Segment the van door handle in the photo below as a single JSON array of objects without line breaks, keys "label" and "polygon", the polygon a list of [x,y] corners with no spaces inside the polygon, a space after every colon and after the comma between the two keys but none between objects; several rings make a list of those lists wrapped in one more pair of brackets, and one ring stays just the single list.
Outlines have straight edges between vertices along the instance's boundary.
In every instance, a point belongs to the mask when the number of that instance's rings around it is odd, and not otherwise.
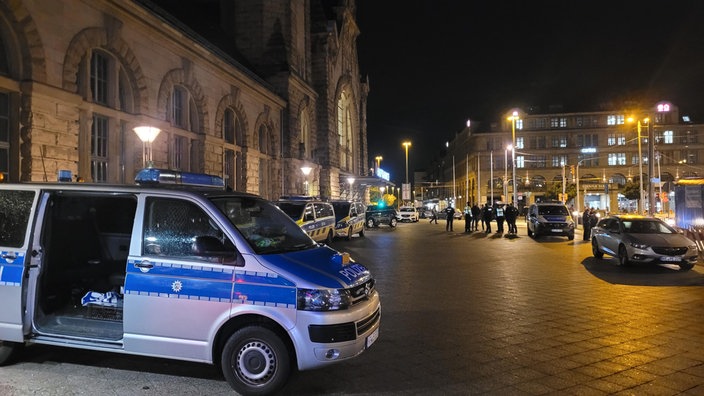
[{"label": "van door handle", "polygon": [[155,266],[151,263],[147,261],[141,261],[143,262],[134,263],[135,267],[143,269],[150,269],[154,267]]}]

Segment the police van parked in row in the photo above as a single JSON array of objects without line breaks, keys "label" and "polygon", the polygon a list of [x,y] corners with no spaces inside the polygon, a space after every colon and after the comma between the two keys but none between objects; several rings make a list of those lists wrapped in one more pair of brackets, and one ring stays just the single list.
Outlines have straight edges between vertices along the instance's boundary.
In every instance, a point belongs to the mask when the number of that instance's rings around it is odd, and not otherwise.
[{"label": "police van parked in row", "polygon": [[350,201],[338,200],[330,202],[334,207],[336,221],[335,232],[335,236],[350,240],[353,235],[357,233],[360,237],[364,237],[365,213],[366,208],[362,202],[356,201]]},{"label": "police van parked in row", "polygon": [[42,344],[209,363],[220,366],[230,386],[241,394],[268,394],[281,389],[293,369],[307,370],[355,357],[371,346],[379,335],[381,305],[375,282],[368,269],[329,247],[316,243],[275,205],[255,195],[224,191],[222,180],[213,176],[148,169],[140,171],[135,186],[114,186],[73,183],[0,184],[0,365],[9,363],[20,346]]},{"label": "police van parked in row", "polygon": [[335,229],[335,214],[333,206],[330,203],[321,201],[309,196],[285,196],[274,203],[288,215],[314,240],[320,242],[324,242],[329,245],[333,241]]}]

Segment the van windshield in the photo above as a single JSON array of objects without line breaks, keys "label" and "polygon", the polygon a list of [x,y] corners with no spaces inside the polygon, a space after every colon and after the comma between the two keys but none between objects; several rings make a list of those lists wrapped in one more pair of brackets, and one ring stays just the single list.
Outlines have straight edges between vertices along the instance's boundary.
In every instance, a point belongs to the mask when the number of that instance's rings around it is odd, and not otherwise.
[{"label": "van windshield", "polygon": [[315,247],[316,243],[288,216],[273,204],[263,199],[254,197],[233,197],[220,197],[212,198],[212,201],[242,235],[257,254],[273,254],[306,249]]},{"label": "van windshield", "polygon": [[350,202],[333,202],[332,204],[334,209],[336,220],[337,221],[339,221],[348,216],[350,212],[350,208],[351,204]]},{"label": "van windshield", "polygon": [[298,220],[302,218],[303,212],[306,206],[306,202],[277,202],[276,205],[290,217],[295,220]]},{"label": "van windshield", "polygon": [[559,205],[551,205],[547,206],[539,206],[538,211],[539,215],[557,215],[568,216],[570,215],[568,210],[565,206]]}]

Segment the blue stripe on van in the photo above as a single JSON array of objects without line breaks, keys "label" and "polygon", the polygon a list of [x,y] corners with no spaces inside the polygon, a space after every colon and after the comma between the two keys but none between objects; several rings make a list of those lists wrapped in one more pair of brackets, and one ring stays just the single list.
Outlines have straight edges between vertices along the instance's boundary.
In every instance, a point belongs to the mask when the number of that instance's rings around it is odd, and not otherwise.
[{"label": "blue stripe on van", "polygon": [[227,268],[221,269],[198,265],[178,264],[162,262],[150,262],[154,266],[145,273],[134,266],[135,260],[129,260],[127,268],[127,275],[125,285],[125,294],[155,296],[173,298],[180,298],[226,302],[231,301],[232,293],[234,269]]},{"label": "blue stripe on van", "polygon": [[244,304],[271,306],[281,306],[294,309],[296,308],[296,291],[295,284],[287,279],[272,273],[245,271],[236,271],[235,276],[235,293],[234,300]]},{"label": "blue stripe on van", "polygon": [[[0,285],[13,286],[20,286],[24,268],[24,262],[25,256],[22,254],[13,259],[7,260],[9,259],[0,258]],[[16,252],[9,252],[3,251],[0,256],[7,256],[11,254],[16,254]]]}]

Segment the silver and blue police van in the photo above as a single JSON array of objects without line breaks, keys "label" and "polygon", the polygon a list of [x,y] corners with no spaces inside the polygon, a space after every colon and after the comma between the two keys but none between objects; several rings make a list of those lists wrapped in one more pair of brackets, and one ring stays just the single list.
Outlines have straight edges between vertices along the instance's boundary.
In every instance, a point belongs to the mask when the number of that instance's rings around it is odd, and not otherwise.
[{"label": "silver and blue police van", "polygon": [[21,346],[41,344],[209,363],[220,367],[232,388],[242,394],[271,394],[282,388],[294,367],[304,371],[355,357],[371,346],[379,335],[381,305],[375,282],[368,269],[350,259],[349,255],[315,242],[282,211],[268,201],[251,194],[224,191],[222,180],[214,176],[150,169],[141,170],[134,186],[109,186],[102,184],[58,183],[0,184],[0,364],[9,364]]}]

